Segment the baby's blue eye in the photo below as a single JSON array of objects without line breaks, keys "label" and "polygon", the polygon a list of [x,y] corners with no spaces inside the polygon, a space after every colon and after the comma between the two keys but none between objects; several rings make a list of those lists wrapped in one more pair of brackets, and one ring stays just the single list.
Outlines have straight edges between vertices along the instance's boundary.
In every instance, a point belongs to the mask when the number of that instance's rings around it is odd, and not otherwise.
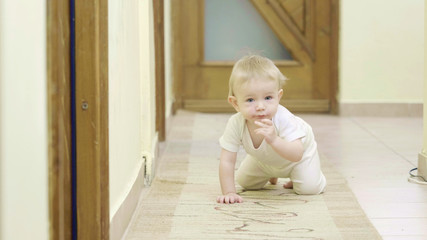
[{"label": "baby's blue eye", "polygon": [[265,100],[271,100],[273,98],[271,96],[267,96],[266,98],[265,96]]},{"label": "baby's blue eye", "polygon": [[253,102],[255,100],[252,98],[250,98],[245,101],[249,102]]}]

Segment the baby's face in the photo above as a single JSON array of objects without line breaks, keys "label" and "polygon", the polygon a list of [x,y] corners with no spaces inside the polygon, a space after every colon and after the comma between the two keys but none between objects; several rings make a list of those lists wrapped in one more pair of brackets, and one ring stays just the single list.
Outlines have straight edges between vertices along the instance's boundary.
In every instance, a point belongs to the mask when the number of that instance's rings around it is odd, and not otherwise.
[{"label": "baby's face", "polygon": [[279,89],[277,81],[261,80],[255,79],[253,80],[247,81],[241,84],[236,84],[235,88],[236,110],[242,113],[246,120],[252,123],[255,121],[259,121],[262,119],[271,119],[276,113],[283,90]]}]

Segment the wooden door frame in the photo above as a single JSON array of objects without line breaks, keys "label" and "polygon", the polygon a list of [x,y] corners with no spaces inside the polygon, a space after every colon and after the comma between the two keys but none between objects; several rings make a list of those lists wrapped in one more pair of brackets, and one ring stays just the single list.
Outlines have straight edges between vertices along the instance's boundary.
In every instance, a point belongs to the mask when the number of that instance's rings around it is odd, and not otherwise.
[{"label": "wooden door frame", "polygon": [[48,104],[48,130],[49,142],[48,157],[49,187],[49,220],[50,224],[49,231],[50,239],[72,239],[71,167],[71,119],[70,92],[70,14],[69,1],[47,1],[47,60]]},{"label": "wooden door frame", "polygon": [[159,141],[164,141],[166,137],[165,128],[166,128],[165,123],[165,63],[164,40],[164,0],[152,0],[153,4],[154,31],[155,53],[155,83],[156,95],[155,93],[156,101],[156,130],[158,133]]},{"label": "wooden door frame", "polygon": [[[108,109],[108,0],[91,1],[75,0],[75,14],[76,100],[76,141],[77,153],[76,157],[77,209],[77,239],[109,239],[109,204]],[[72,239],[71,224],[71,152],[70,81],[70,14],[69,7],[72,0],[67,1],[47,1],[47,51],[49,140],[49,203],[50,239]]]},{"label": "wooden door frame", "polygon": [[[192,102],[183,98],[184,72],[182,64],[179,64],[188,52],[187,50],[183,50],[182,36],[183,28],[181,21],[182,3],[181,1],[172,1],[172,19],[173,29],[172,36],[173,40],[172,44],[173,58],[173,66],[174,84],[173,88],[174,92],[175,100],[173,107],[174,112],[178,109],[186,107],[186,108],[198,110],[204,109],[203,106],[209,105],[209,109],[206,111],[224,111],[232,108],[228,106],[225,100],[210,100],[200,107],[198,102],[193,104]],[[337,98],[338,90],[338,51],[339,29],[339,6],[340,0],[329,0],[330,7],[329,18],[331,22],[330,28],[324,30],[330,35],[329,48],[329,77],[329,87],[328,100],[324,100],[330,103],[328,108],[322,108],[324,104],[322,100],[308,101],[297,101],[292,103],[295,107],[297,109],[312,111],[316,111],[317,102],[322,106],[320,110],[321,112],[328,111],[329,113],[336,114],[338,113],[338,102]],[[204,2],[203,0],[198,4],[201,6],[191,6],[195,8],[202,8]],[[201,36],[197,36],[201,42],[203,40]],[[199,14],[203,17],[203,13],[199,10]],[[290,100],[287,100],[288,103],[294,101]],[[184,100],[186,100],[187,104],[184,104]]]},{"label": "wooden door frame", "polygon": [[108,123],[108,0],[89,1],[85,0],[75,0],[76,62],[76,135],[77,159],[76,163],[77,179],[77,233],[78,239],[109,239],[109,146]]},{"label": "wooden door frame", "polygon": [[172,39],[172,61],[173,83],[173,94],[175,98],[173,102],[172,109],[174,115],[178,109],[182,109],[183,107],[182,87],[183,77],[184,72],[183,69],[179,63],[184,55],[184,51],[183,51],[181,42],[182,28],[182,24],[180,24],[180,15],[181,9],[180,11],[181,6],[180,1],[171,1],[171,17],[172,33],[171,31]]},{"label": "wooden door frame", "polygon": [[339,113],[338,92],[339,94],[339,65],[338,67],[339,61],[339,28],[340,0],[331,0],[331,15],[330,13],[331,24],[330,57],[330,78],[331,76],[330,83],[330,113],[333,114],[338,115]]}]

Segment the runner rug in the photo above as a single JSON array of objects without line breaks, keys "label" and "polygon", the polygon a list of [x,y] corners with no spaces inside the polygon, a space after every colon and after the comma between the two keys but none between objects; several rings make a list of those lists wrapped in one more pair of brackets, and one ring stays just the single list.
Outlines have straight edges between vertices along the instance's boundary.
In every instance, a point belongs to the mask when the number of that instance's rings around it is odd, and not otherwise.
[{"label": "runner rug", "polygon": [[[196,113],[181,111],[173,118],[167,141],[163,147],[153,183],[141,197],[137,210],[124,239],[275,239],[382,239],[369,221],[343,177],[334,170],[325,157],[321,156],[322,168],[328,183],[325,193],[312,196],[302,196],[281,187],[287,179],[280,179],[277,185],[267,184],[264,189],[257,191],[245,191],[238,187],[238,191],[244,199],[243,204],[216,204],[216,198],[220,193],[218,171],[220,147],[217,141],[224,129],[230,114],[216,114]],[[241,151],[238,155],[238,163],[244,158],[245,153]]]}]

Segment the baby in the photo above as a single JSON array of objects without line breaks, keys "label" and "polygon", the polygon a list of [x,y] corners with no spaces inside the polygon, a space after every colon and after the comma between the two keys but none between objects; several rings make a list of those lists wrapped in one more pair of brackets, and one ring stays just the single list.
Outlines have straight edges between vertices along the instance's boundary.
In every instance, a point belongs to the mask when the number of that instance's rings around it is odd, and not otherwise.
[{"label": "baby", "polygon": [[229,81],[229,95],[228,100],[237,112],[229,119],[224,133],[219,141],[222,148],[220,159],[219,175],[222,193],[217,199],[217,203],[240,203],[244,200],[237,194],[234,182],[235,178],[235,167],[237,152],[242,144],[247,154],[236,173],[236,181],[245,189],[261,189],[269,180],[271,184],[277,184],[277,178],[288,178],[292,180],[284,184],[284,188],[293,188],[297,194],[321,194],[326,186],[326,180],[321,170],[317,147],[311,127],[305,121],[295,116],[279,103],[283,93],[282,87],[286,78],[269,58],[256,55],[251,55],[244,57],[235,63]]}]

